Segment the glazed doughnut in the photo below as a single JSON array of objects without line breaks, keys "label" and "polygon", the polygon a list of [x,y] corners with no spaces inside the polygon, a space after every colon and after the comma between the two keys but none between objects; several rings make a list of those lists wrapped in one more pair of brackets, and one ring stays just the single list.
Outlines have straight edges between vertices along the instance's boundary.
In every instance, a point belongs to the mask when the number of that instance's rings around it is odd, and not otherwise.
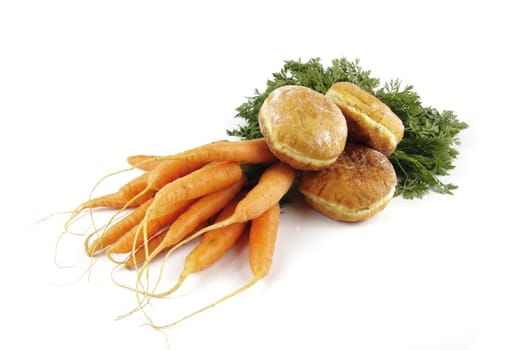
[{"label": "glazed doughnut", "polygon": [[317,170],[333,164],[344,149],[347,138],[347,126],[345,118],[342,112],[334,102],[324,95],[306,87],[288,85],[276,89],[270,93],[261,106],[258,116],[261,131],[271,151],[282,161],[299,170]]},{"label": "glazed doughnut", "polygon": [[394,169],[388,158],[383,154],[366,146],[349,143],[342,154],[334,164],[324,169],[316,171],[303,171],[300,176],[298,188],[308,205],[319,212],[331,218],[342,221],[360,221],[368,218],[385,208],[392,198],[394,194],[397,181]]},{"label": "glazed doughnut", "polygon": [[374,96],[358,87],[358,86],[348,82],[341,82],[333,84],[325,95],[337,104],[342,111],[346,119],[348,128],[348,141],[350,142],[363,144],[375,149],[387,155],[392,154],[403,137],[404,127],[400,118],[385,104]]}]

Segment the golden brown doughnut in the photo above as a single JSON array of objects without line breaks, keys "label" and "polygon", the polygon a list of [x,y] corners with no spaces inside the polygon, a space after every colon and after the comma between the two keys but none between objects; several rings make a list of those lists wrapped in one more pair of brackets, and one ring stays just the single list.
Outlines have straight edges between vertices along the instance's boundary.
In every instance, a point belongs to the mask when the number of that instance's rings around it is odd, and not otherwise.
[{"label": "golden brown doughnut", "polygon": [[334,164],[326,168],[316,171],[305,171],[301,172],[298,188],[308,205],[319,212],[333,219],[344,221],[359,221],[370,217],[385,208],[394,195],[395,188],[397,181],[394,169],[388,158],[383,154],[366,146],[349,143],[342,154]]},{"label": "golden brown doughnut", "polygon": [[272,91],[263,103],[258,116],[261,131],[264,136],[271,151],[282,161],[297,169],[304,170],[317,170],[334,163],[345,147],[347,136],[347,127],[344,115],[334,102],[324,95],[313,90],[302,86],[283,86]]},{"label": "golden brown doughnut", "polygon": [[404,127],[400,118],[395,114],[391,110],[388,106],[374,96],[358,87],[358,86],[348,82],[339,82],[331,86],[325,95],[337,104],[342,111],[347,121],[348,129],[348,142],[361,143],[377,150],[388,156],[395,151],[397,144],[401,141],[404,131]]}]

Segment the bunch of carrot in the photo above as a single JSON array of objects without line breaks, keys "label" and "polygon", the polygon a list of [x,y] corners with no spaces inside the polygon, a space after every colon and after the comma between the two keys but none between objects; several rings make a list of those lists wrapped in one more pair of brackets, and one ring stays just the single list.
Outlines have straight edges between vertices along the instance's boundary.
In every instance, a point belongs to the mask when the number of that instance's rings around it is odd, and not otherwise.
[{"label": "bunch of carrot", "polygon": [[[85,241],[85,253],[91,257],[104,254],[115,262],[137,270],[137,281],[134,291],[140,296],[138,310],[149,298],[166,296],[176,291],[188,275],[206,269],[221,258],[245,232],[249,235],[249,263],[254,278],[241,288],[198,312],[214,305],[250,287],[267,274],[270,269],[278,227],[281,200],[291,187],[296,177],[296,170],[275,158],[263,138],[253,140],[223,141],[207,144],[171,156],[133,156],[128,158],[128,163],[134,168],[144,170],[142,174],[122,186],[117,192],[88,200],[75,209],[65,226],[66,231],[74,218],[83,211],[101,207],[116,209],[115,217],[100,229],[89,235]],[[177,283],[167,291],[158,293],[142,282],[152,261],[162,255],[166,257],[179,247],[201,236],[200,241],[188,255]],[[260,177],[253,183],[249,182],[243,170],[244,164],[264,164],[266,168]],[[125,258],[118,260],[115,255],[125,254]],[[126,214],[115,220],[116,214]]]}]

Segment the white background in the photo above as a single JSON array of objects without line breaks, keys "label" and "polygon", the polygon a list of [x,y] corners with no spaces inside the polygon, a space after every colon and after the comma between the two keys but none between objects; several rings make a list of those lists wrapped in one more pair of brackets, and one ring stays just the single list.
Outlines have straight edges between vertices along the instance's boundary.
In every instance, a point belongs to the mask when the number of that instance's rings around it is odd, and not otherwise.
[{"label": "white background", "polygon": [[[166,332],[174,349],[227,348],[231,349],[304,348],[351,349],[525,349],[525,308],[523,204],[522,155],[524,55],[522,50],[524,26],[517,1],[434,1],[269,1],[261,2],[207,1],[180,2],[141,1],[3,1],[0,5],[0,133],[2,201],[1,290],[3,328],[0,347],[14,349],[163,349],[164,335],[144,326],[141,314],[117,322],[115,318],[135,305],[135,295],[114,285],[110,277],[111,264],[98,258],[89,277],[81,275],[90,262],[82,253],[82,237],[66,236],[58,247],[58,263],[72,268],[58,268],[55,264],[55,245],[67,215],[56,215],[43,222],[32,224],[50,213],[70,210],[86,198],[94,184],[102,175],[126,167],[125,158],[133,154],[167,154],[226,137],[225,130],[236,126],[235,109],[289,59],[320,57],[328,65],[333,58],[361,59],[361,65],[383,80],[398,78],[415,86],[425,104],[454,112],[471,127],[461,134],[460,159],[448,180],[460,186],[453,196],[435,195],[412,201],[396,198],[382,213],[359,225],[333,222],[307,209],[298,201],[286,208],[281,222],[272,272],[251,290]],[[189,278],[179,293],[163,302],[155,302],[149,313],[158,322],[172,321],[234,289],[250,279],[245,248],[238,248],[209,270]],[[168,284],[176,278],[183,256],[171,260],[165,278]],[[127,176],[107,180],[100,189],[115,189]]]}]

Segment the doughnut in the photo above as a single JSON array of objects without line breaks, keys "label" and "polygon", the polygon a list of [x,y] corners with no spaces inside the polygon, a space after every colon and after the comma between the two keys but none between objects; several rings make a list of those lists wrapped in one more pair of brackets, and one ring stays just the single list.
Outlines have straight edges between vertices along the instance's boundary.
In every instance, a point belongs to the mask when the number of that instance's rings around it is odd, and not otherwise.
[{"label": "doughnut", "polygon": [[308,205],[317,211],[335,220],[354,222],[366,219],[384,209],[393,197],[397,181],[395,171],[387,156],[380,152],[363,145],[348,143],[344,151],[333,165],[317,171],[302,171],[299,178],[298,189]]},{"label": "doughnut", "polygon": [[394,152],[404,133],[404,127],[400,118],[385,104],[374,96],[360,88],[356,85],[348,82],[339,82],[332,85],[326,93],[326,96],[332,100],[342,111],[347,121],[348,133],[348,141],[354,143],[360,143],[377,150],[388,156]]},{"label": "doughnut", "polygon": [[347,123],[341,110],[330,98],[307,87],[291,85],[286,85],[273,90],[264,101],[259,111],[258,118],[260,128],[269,148],[279,160],[287,163],[298,170],[318,170],[333,164],[344,150],[347,138]]}]

